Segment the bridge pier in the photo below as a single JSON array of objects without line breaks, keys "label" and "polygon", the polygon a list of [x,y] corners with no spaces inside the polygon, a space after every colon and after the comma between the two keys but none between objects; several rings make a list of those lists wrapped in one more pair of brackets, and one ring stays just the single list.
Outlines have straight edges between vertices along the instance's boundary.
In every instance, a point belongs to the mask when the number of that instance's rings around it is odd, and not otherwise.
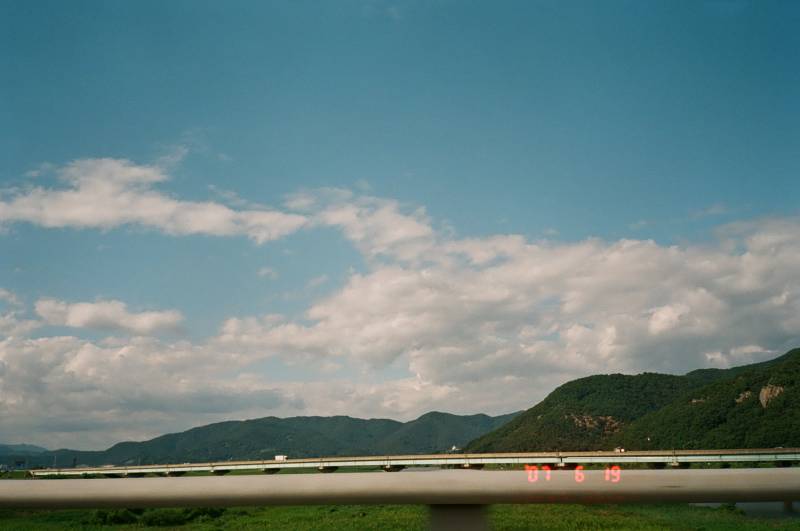
[{"label": "bridge pier", "polygon": [[484,464],[480,463],[463,463],[460,468],[465,469],[480,470],[484,468]]},{"label": "bridge pier", "polygon": [[340,467],[336,466],[319,466],[318,469],[320,472],[327,473],[331,473],[336,471]]},{"label": "bridge pier", "polygon": [[406,467],[402,465],[386,465],[382,467],[382,470],[386,472],[397,472],[402,470]]}]

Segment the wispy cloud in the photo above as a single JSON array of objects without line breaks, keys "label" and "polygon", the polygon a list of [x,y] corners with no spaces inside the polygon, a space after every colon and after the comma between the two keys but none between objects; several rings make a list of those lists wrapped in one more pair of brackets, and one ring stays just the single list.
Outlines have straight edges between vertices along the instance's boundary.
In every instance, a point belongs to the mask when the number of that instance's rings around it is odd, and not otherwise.
[{"label": "wispy cloud", "polygon": [[650,222],[646,220],[639,220],[630,224],[629,223],[628,228],[632,230],[640,230],[650,225]]},{"label": "wispy cloud", "polygon": [[52,164],[46,162],[40,164],[35,168],[28,171],[24,173],[24,176],[30,178],[37,178],[41,176],[54,170],[55,166]]},{"label": "wispy cloud", "polygon": [[132,312],[128,311],[126,304],[120,301],[111,300],[92,302],[68,303],[54,299],[45,298],[37,301],[35,306],[36,312],[46,323],[52,325],[132,333],[142,335],[148,335],[159,332],[177,330],[184,319],[183,315],[176,310],[158,311]]},{"label": "wispy cloud", "polygon": [[156,190],[154,186],[169,179],[164,167],[140,165],[121,159],[81,159],[73,162],[59,169],[59,176],[67,187],[59,189],[37,187],[19,192],[8,200],[0,202],[0,224],[26,222],[50,228],[60,227],[110,229],[126,225],[137,225],[159,230],[171,235],[203,234],[217,236],[244,235],[259,243],[280,238],[297,230],[308,222],[303,215],[282,212],[263,207],[237,210],[222,204],[209,201],[201,202],[178,200]]},{"label": "wispy cloud", "polygon": [[308,290],[312,290],[324,284],[328,281],[328,275],[324,274],[312,278],[306,282],[305,287]]},{"label": "wispy cloud", "polygon": [[[366,270],[351,271],[344,284],[317,297],[313,289],[329,281],[324,274],[309,280],[305,288],[313,300],[299,318],[277,314],[229,316],[214,336],[203,341],[161,340],[146,336],[174,329],[184,318],[177,310],[132,311],[122,301],[68,302],[46,298],[35,303],[41,321],[26,319],[21,305],[0,316],[0,406],[15,413],[3,423],[22,428],[31,410],[71,413],[76,423],[109,423],[120,410],[135,415],[135,404],[151,404],[153,409],[130,423],[144,429],[160,419],[163,426],[178,418],[198,421],[222,418],[234,405],[254,414],[281,413],[346,414],[406,418],[431,409],[498,412],[528,407],[562,381],[596,372],[684,371],[709,364],[723,366],[761,359],[800,342],[800,220],[791,217],[730,223],[717,231],[718,241],[701,244],[660,245],[652,240],[532,241],[514,233],[461,239],[451,231],[436,228],[423,208],[340,189],[302,191],[288,199],[284,215],[298,217],[282,233],[304,227],[335,227],[363,256]],[[66,190],[31,189],[0,205],[0,218],[7,222],[27,220],[45,226],[108,228],[136,223],[174,234],[246,235],[261,242],[244,221],[253,209],[238,209],[216,203],[191,203],[159,193],[154,187],[168,177],[161,168],[96,158],[61,169]],[[354,373],[350,380],[332,381],[326,373],[317,381],[271,381],[258,369],[267,358],[288,365],[304,365],[311,376],[321,367],[345,366]],[[25,335],[43,323],[129,336],[93,341],[71,337],[30,338]],[[215,412],[187,411],[187,400],[204,396],[205,387]],[[409,376],[372,382],[354,379],[404,367]],[[257,271],[262,278],[274,278],[275,270],[266,266]],[[118,373],[139,385],[119,385]],[[0,291],[0,298],[13,302],[14,295]],[[13,404],[30,404],[30,409],[9,407]],[[259,404],[247,409],[250,398]]]},{"label": "wispy cloud", "polygon": [[727,206],[721,203],[716,203],[703,209],[696,211],[692,213],[692,217],[697,218],[710,217],[719,216],[730,212]]},{"label": "wispy cloud", "polygon": [[257,272],[258,277],[267,278],[273,280],[277,279],[279,275],[274,269],[267,267],[261,267]]},{"label": "wispy cloud", "polygon": [[16,294],[6,289],[0,288],[0,302],[4,301],[14,306],[19,306],[21,303],[19,299]]}]

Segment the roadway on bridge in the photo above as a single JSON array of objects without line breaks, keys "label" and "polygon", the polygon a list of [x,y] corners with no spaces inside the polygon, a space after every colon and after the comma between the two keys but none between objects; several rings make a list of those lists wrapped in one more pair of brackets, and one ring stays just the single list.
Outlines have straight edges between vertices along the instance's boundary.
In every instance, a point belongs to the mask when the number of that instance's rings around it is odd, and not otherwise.
[{"label": "roadway on bridge", "polygon": [[330,471],[350,467],[380,467],[389,471],[397,471],[410,466],[446,466],[468,468],[480,468],[486,465],[520,465],[529,464],[548,465],[555,468],[591,464],[617,464],[646,463],[675,466],[702,463],[769,462],[785,465],[800,461],[800,448],[776,448],[769,449],[689,450],[614,452],[603,451],[589,452],[496,453],[492,454],[449,454],[312,458],[253,461],[229,461],[205,463],[162,464],[156,465],[60,468],[31,470],[30,474],[34,477],[60,476],[77,477],[92,475],[119,476],[136,476],[149,474],[170,475],[203,472],[222,474],[234,471],[251,471],[276,472],[282,469],[305,468],[316,468],[321,471]]}]

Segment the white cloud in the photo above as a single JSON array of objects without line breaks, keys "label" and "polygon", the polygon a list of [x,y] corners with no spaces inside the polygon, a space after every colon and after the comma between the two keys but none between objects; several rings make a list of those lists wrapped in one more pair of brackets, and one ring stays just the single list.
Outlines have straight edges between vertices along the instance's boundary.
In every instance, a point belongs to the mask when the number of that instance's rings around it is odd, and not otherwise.
[{"label": "white cloud", "polygon": [[138,165],[124,159],[83,159],[72,162],[59,170],[60,179],[68,186],[59,190],[35,187],[16,194],[8,201],[0,202],[0,223],[26,222],[50,228],[60,227],[110,229],[126,225],[138,225],[159,230],[172,235],[201,234],[219,236],[245,235],[258,243],[280,238],[301,228],[307,221],[304,216],[265,209],[235,210],[220,203],[186,201],[178,200],[154,189],[154,185],[166,181],[168,176],[162,167]]},{"label": "white cloud", "polygon": [[0,313],[0,340],[4,337],[26,336],[41,325],[40,321],[25,319],[22,315],[23,304],[15,293],[0,287],[0,309],[5,310]]},{"label": "white cloud", "polygon": [[431,386],[443,386],[471,396],[476,409],[498,407],[491,396],[497,385],[518,387],[520,394],[505,394],[509,409],[527,406],[566,379],[599,372],[654,370],[679,373],[710,364],[721,366],[757,361],[800,342],[800,224],[797,220],[772,220],[722,229],[723,239],[716,245],[661,246],[652,241],[622,240],[615,242],[592,240],[569,244],[531,243],[518,236],[500,236],[481,239],[452,240],[426,252],[427,263],[378,263],[366,274],[353,274],[342,289],[311,305],[302,320],[240,318],[227,321],[218,339],[229,347],[276,353],[287,359],[316,363],[328,359],[346,359],[353,364],[380,370],[399,363]]},{"label": "white cloud", "polygon": [[43,175],[50,172],[55,168],[54,165],[45,162],[40,164],[35,168],[28,171],[24,173],[24,176],[30,178],[37,178]]},{"label": "white cloud", "polygon": [[148,311],[135,313],[129,312],[126,305],[119,301],[111,300],[92,302],[68,303],[52,299],[44,299],[37,300],[35,306],[36,312],[46,323],[51,325],[114,331],[119,331],[142,335],[147,335],[164,331],[175,331],[184,319],[181,313],[175,310],[161,311]]},{"label": "white cloud", "polygon": [[655,335],[667,332],[679,326],[681,320],[690,310],[689,306],[682,303],[672,305],[665,305],[654,310],[649,320],[649,329],[651,333]]},{"label": "white cloud", "polygon": [[271,268],[267,267],[261,267],[257,272],[258,277],[267,278],[273,280],[277,279],[279,275],[276,271]]},{"label": "white cloud", "polygon": [[312,278],[307,281],[305,287],[308,290],[312,290],[324,284],[329,280],[328,275],[324,274]]},{"label": "white cloud", "polygon": [[73,337],[49,337],[36,339],[16,338],[0,339],[0,411],[4,432],[13,433],[21,440],[35,441],[50,447],[102,448],[121,440],[139,439],[222,419],[264,415],[278,407],[302,408],[302,401],[290,393],[255,379],[230,375],[227,371],[241,365],[235,356],[183,341],[167,344],[151,338],[132,338],[122,341],[91,342]]},{"label": "white cloud", "polygon": [[326,188],[291,195],[285,202],[287,208],[308,214],[316,225],[336,227],[369,259],[381,257],[407,261],[417,261],[424,258],[436,243],[436,235],[424,210],[419,208],[407,212],[398,201],[368,196],[356,196],[349,190]]},{"label": "white cloud", "polygon": [[20,302],[15,293],[2,288],[0,288],[0,301],[4,301],[9,304],[13,306],[19,306]]},{"label": "white cloud", "polygon": [[691,215],[695,218],[709,217],[718,216],[728,213],[729,209],[725,205],[721,203],[716,203],[711,205],[704,209],[695,212]]},{"label": "white cloud", "polygon": [[4,337],[26,336],[41,325],[39,321],[25,319],[21,318],[17,312],[7,312],[5,313],[0,313],[0,338]]},{"label": "white cloud", "polygon": [[[87,432],[98,439],[158,433],[179,418],[186,423],[265,414],[342,414],[410,418],[429,410],[500,413],[528,407],[566,380],[593,373],[655,371],[680,373],[704,366],[730,366],[764,359],[800,343],[800,219],[789,218],[736,223],[719,229],[717,241],[701,245],[662,245],[649,240],[532,241],[516,234],[462,239],[434,229],[425,212],[393,201],[334,189],[297,193],[285,203],[306,226],[336,227],[363,254],[368,270],[352,273],[342,287],[313,302],[299,319],[278,315],[232,317],[224,321],[217,335],[203,342],[166,342],[140,337],[92,342],[71,338],[5,338],[0,347],[0,419],[30,435],[47,431],[36,411],[50,411],[76,426],[96,426]],[[108,228],[128,222],[156,227],[169,233],[246,234],[257,241],[278,237],[269,220],[219,204],[182,202],[156,192],[151,186],[165,178],[161,170],[117,161],[96,163],[64,175],[71,188],[57,192],[33,189],[0,206],[0,218],[19,220],[23,214],[48,226],[90,226]],[[180,324],[178,312],[131,312],[119,301],[73,304],[42,298],[35,308],[47,323],[149,334]],[[129,196],[121,207],[98,211],[64,208],[70,195]],[[263,369],[265,361],[300,366],[311,381],[278,381]],[[319,368],[342,366],[352,374],[346,381],[319,374]],[[112,166],[115,178],[109,181],[92,177],[96,164]],[[37,208],[23,209],[26,203],[59,207],[47,217]],[[140,202],[148,218],[127,217]],[[18,326],[22,314],[16,309],[11,321],[3,327]],[[204,400],[212,411],[199,411],[193,402]],[[58,436],[67,442],[84,436],[64,433]],[[117,422],[121,415],[130,417],[127,428]],[[272,270],[264,267],[260,276],[271,277]],[[106,195],[95,190],[112,187]]]}]

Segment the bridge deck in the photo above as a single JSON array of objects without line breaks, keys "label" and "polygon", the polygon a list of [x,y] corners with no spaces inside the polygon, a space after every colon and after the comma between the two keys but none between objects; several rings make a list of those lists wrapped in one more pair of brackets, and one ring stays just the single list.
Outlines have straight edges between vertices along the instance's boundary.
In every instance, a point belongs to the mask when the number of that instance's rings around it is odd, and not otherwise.
[{"label": "bridge deck", "polygon": [[316,468],[321,470],[350,467],[379,467],[394,469],[411,466],[441,466],[446,465],[466,467],[490,464],[547,464],[556,467],[572,465],[605,463],[618,465],[634,463],[660,463],[676,465],[701,462],[787,462],[800,461],[800,448],[777,448],[773,449],[689,450],[611,452],[607,451],[584,452],[499,453],[477,454],[447,454],[308,458],[283,460],[237,461],[129,466],[116,466],[38,469],[29,471],[33,477],[60,476],[72,476],[77,477],[93,475],[120,476],[151,474],[175,475],[190,472],[224,473],[239,470],[267,471],[294,468]]}]

